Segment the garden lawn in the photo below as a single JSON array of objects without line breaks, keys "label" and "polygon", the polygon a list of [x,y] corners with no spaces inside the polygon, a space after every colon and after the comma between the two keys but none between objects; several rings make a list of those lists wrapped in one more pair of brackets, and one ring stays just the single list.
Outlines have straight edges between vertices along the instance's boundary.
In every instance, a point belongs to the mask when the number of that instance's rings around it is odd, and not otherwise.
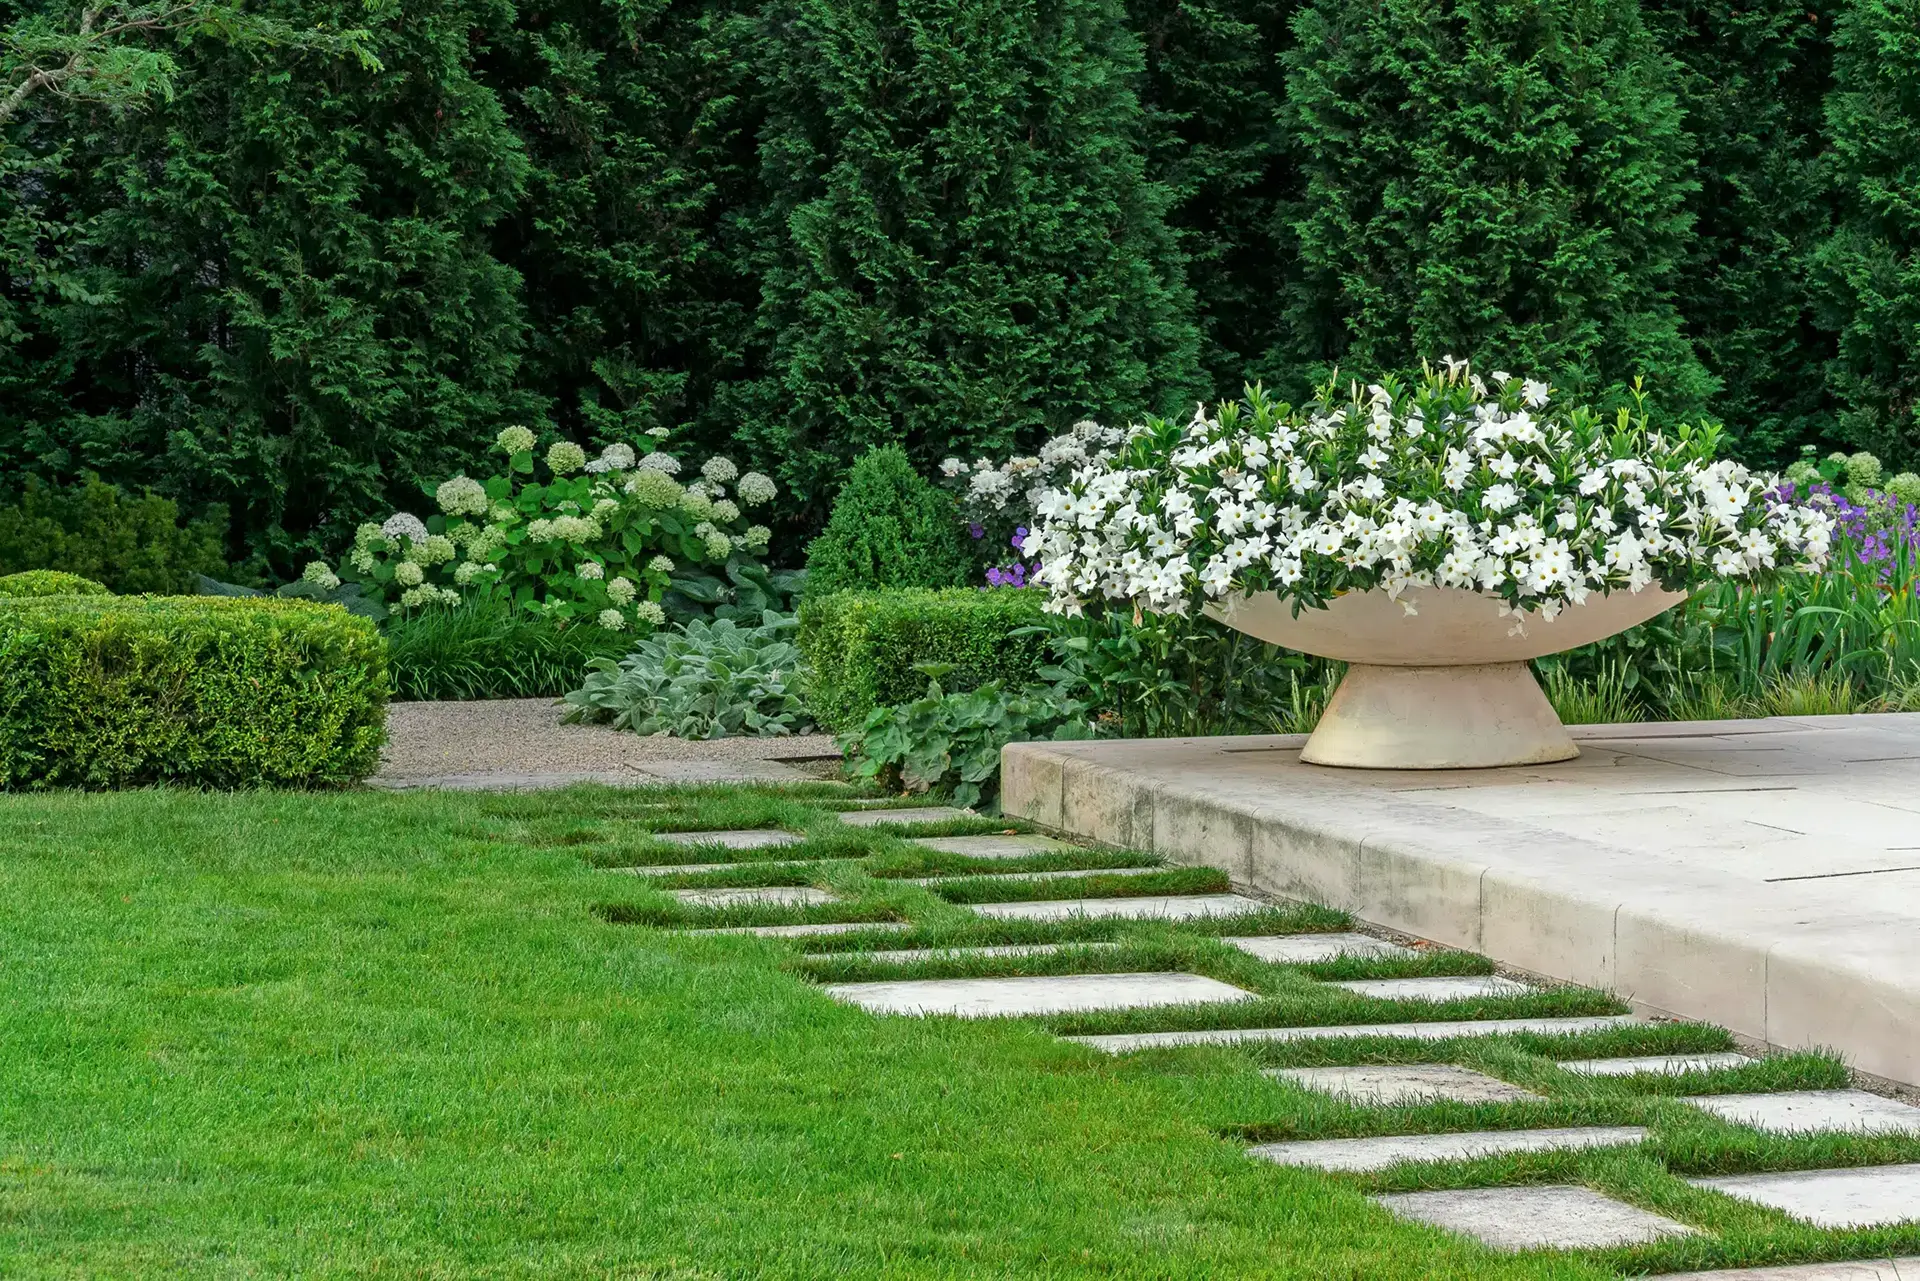
[{"label": "garden lawn", "polygon": [[[1578,1259],[1513,1259],[1389,1218],[1351,1181],[1250,1161],[1196,1082],[1059,1041],[1032,1024],[874,1018],[814,991],[785,943],[740,937],[690,938],[609,920],[608,904],[653,901],[637,880],[591,866],[662,815],[645,802],[707,793],[213,795],[160,792],[0,798],[0,1273],[45,1276],[1037,1277],[1570,1278],[1612,1275]],[[688,804],[700,827],[781,820],[828,830],[832,820],[791,800],[742,793]],[[838,853],[904,848],[882,831],[828,839]],[[1261,1111],[1262,1135],[1291,1128]]]}]

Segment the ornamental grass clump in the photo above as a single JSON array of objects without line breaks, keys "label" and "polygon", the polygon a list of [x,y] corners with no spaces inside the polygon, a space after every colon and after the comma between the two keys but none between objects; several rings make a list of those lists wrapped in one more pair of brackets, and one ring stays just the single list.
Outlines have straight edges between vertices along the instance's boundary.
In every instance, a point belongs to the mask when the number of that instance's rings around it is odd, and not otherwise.
[{"label": "ornamental grass clump", "polygon": [[1200,408],[1188,424],[1150,418],[1107,460],[1091,462],[1037,503],[1040,522],[1022,548],[1040,559],[1051,611],[1076,614],[1097,598],[1131,602],[1136,609],[1184,614],[1231,593],[1271,593],[1309,608],[1347,592],[1433,586],[1476,590],[1548,619],[1597,591],[1684,590],[1713,579],[1753,579],[1778,570],[1817,570],[1827,558],[1834,524],[1821,508],[1768,498],[1775,481],[1716,455],[1721,433],[1709,424],[1656,430],[1636,389],[1633,405],[1606,419],[1585,406],[1558,402],[1547,382],[1494,373],[1490,383],[1450,357],[1417,378],[1330,382],[1298,409],[1250,388],[1244,403]]},{"label": "ornamental grass clump", "polygon": [[655,440],[608,445],[595,459],[574,442],[556,441],[541,456],[549,478],[537,481],[536,438],[530,429],[513,425],[498,433],[495,449],[506,457],[504,471],[481,481],[463,475],[422,487],[439,510],[425,519],[404,511],[361,527],[337,571],[319,562],[308,567],[306,579],[324,587],[346,581],[402,611],[481,600],[534,614],[562,625],[577,621],[613,631],[647,632],[667,622],[670,607],[696,613],[699,604],[726,595],[729,582],[756,575],[771,536],[768,526],[749,523],[743,509],[770,503],[779,491],[771,480],[719,456],[706,460],[698,479],[682,484],[680,461],[656,450]]}]

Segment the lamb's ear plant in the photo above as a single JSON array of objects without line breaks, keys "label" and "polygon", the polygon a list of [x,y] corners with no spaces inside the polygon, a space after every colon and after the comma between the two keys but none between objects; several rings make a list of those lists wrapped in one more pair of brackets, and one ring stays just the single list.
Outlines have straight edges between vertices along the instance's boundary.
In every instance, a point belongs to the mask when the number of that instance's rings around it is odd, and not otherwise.
[{"label": "lamb's ear plant", "polygon": [[1036,503],[1039,521],[1022,550],[1040,558],[1052,610],[1072,614],[1101,599],[1125,602],[1134,610],[1188,614],[1232,593],[1273,593],[1306,609],[1351,591],[1435,586],[1477,590],[1547,618],[1597,592],[1687,589],[1716,579],[1758,579],[1777,569],[1812,570],[1825,564],[1834,525],[1822,508],[1781,500],[1774,480],[1717,455],[1722,435],[1712,424],[1656,427],[1643,399],[1607,418],[1580,404],[1559,403],[1547,383],[1496,372],[1488,382],[1450,358],[1415,377],[1331,381],[1297,409],[1250,387],[1243,402],[1199,409],[1188,424],[1149,418],[1109,458],[1091,462]]},{"label": "lamb's ear plant", "polygon": [[797,620],[768,611],[756,627],[742,627],[733,620],[691,620],[683,626],[644,637],[624,659],[594,658],[582,686],[565,694],[567,722],[605,723],[642,734],[702,739],[736,736],[782,736],[810,729],[812,724],[798,692],[799,651],[790,638]]}]

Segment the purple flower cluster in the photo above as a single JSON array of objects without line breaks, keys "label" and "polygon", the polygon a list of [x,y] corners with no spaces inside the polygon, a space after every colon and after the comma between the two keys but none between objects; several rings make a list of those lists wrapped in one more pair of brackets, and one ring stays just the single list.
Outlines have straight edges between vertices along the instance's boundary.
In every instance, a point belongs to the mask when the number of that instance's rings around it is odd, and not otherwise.
[{"label": "purple flower cluster", "polygon": [[[1029,565],[1017,559],[1010,564],[986,569],[986,579],[990,587],[1024,587],[1038,583],[1039,562]],[[1010,543],[1018,551],[1022,549],[1022,544],[1030,531],[1024,525],[1016,529]]]},{"label": "purple flower cluster", "polygon": [[1824,508],[1835,520],[1834,558],[1841,566],[1881,566],[1883,576],[1891,569],[1898,550],[1904,549],[1909,556],[1920,551],[1920,507],[1878,490],[1867,490],[1865,502],[1858,503],[1822,480],[1803,486],[1784,481],[1767,496],[1772,505],[1808,504]]}]

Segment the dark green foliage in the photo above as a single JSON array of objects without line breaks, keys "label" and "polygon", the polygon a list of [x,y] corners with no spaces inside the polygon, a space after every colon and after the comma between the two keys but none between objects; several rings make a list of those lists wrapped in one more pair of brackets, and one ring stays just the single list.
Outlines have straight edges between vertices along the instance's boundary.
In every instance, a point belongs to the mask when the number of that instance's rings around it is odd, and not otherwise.
[{"label": "dark green foliage", "polygon": [[394,698],[411,701],[560,697],[579,683],[594,658],[618,658],[632,646],[632,637],[589,624],[560,625],[543,618],[479,603],[452,609],[431,608],[390,617],[385,625]]},{"label": "dark green foliage", "polygon": [[1676,413],[1692,413],[1713,387],[1683,336],[1671,296],[1687,247],[1691,160],[1667,65],[1630,0],[1315,0],[1294,23],[1298,43],[1287,54],[1289,119],[1306,181],[1292,226],[1299,238],[1299,276],[1288,292],[1296,357],[1312,366],[1338,361],[1355,368],[1405,367],[1450,352],[1481,364],[1605,388],[1643,373]]},{"label": "dark green foliage", "polygon": [[1830,366],[1830,386],[1844,408],[1841,434],[1902,468],[1920,456],[1920,196],[1920,5],[1916,0],[1857,0],[1842,13],[1835,34],[1834,91],[1828,101],[1831,176],[1841,202],[1839,226],[1817,261],[1828,323],[1838,330],[1838,355]]},{"label": "dark green foliage", "polygon": [[385,733],[387,675],[384,645],[371,623],[331,606],[268,599],[66,597],[15,601],[0,611],[0,787],[12,789],[59,786],[118,788],[162,783],[210,787],[342,785],[372,774]]},{"label": "dark green foliage", "polygon": [[1279,112],[1286,91],[1279,53],[1288,46],[1296,0],[1129,0],[1130,19],[1144,46],[1146,72],[1141,93],[1147,121],[1149,175],[1167,187],[1171,201],[1167,218],[1187,259],[1186,274],[1195,296],[1208,395],[1235,394],[1250,377],[1263,374],[1273,386],[1291,385],[1293,370],[1263,367],[1263,356],[1284,345],[1281,309],[1274,304],[1293,271],[1291,243],[1277,215],[1297,193],[1298,172],[1288,156]]},{"label": "dark green foliage", "polygon": [[0,597],[13,598],[31,598],[74,595],[112,595],[104,585],[81,576],[58,571],[32,570],[7,575],[0,578]]},{"label": "dark green foliage", "polygon": [[1697,149],[1697,188],[1688,204],[1695,220],[1692,242],[1673,292],[1688,331],[1708,371],[1722,383],[1710,410],[1730,428],[1739,455],[1755,465],[1782,466],[1796,458],[1798,445],[1829,435],[1832,407],[1823,379],[1833,340],[1815,325],[1809,260],[1832,226],[1832,202],[1820,160],[1823,102],[1830,80],[1831,52],[1826,40],[1838,4],[1831,0],[1772,0],[1756,5],[1734,5],[1725,0],[1644,0],[1645,19],[1676,59],[1678,99]]},{"label": "dark green foliage", "polygon": [[854,728],[876,707],[909,702],[924,693],[928,677],[915,666],[924,663],[949,665],[940,680],[947,689],[968,690],[995,680],[1015,689],[1033,679],[1046,654],[1045,633],[1017,634],[1043,624],[1043,593],[1033,589],[850,591],[808,599],[801,607],[798,643],[806,662],[805,688],[809,709],[821,724],[836,731]]},{"label": "dark green foliage", "polygon": [[961,543],[962,531],[951,499],[920,476],[897,445],[871,450],[855,464],[836,498],[825,531],[808,545],[806,595],[811,598],[851,589],[924,587],[942,588],[962,585],[971,573],[970,557]]},{"label": "dark green foliage", "polygon": [[220,577],[228,571],[222,556],[219,514],[181,526],[176,503],[148,492],[135,498],[92,476],[73,489],[55,490],[30,477],[17,505],[0,507],[0,574],[50,568],[96,580],[119,593],[184,594],[194,592],[197,575]]},{"label": "dark green foliage", "polygon": [[772,343],[766,377],[739,392],[741,438],[791,491],[817,499],[865,448],[902,441],[926,467],[948,452],[1000,454],[1082,417],[1123,418],[1194,391],[1196,339],[1177,249],[1162,219],[1167,194],[1144,176],[1140,108],[1133,88],[1141,57],[1119,0],[769,0],[763,11],[766,122],[760,131],[765,235],[760,323]]},{"label": "dark green foliage", "polygon": [[919,699],[901,705],[874,708],[857,729],[838,742],[849,758],[853,777],[879,781],[891,790],[934,791],[950,796],[957,805],[971,807],[997,799],[1001,749],[1009,743],[1043,739],[1074,740],[1094,737],[1085,705],[1041,683],[1010,690],[996,681],[967,692],[947,694],[935,681]]}]

